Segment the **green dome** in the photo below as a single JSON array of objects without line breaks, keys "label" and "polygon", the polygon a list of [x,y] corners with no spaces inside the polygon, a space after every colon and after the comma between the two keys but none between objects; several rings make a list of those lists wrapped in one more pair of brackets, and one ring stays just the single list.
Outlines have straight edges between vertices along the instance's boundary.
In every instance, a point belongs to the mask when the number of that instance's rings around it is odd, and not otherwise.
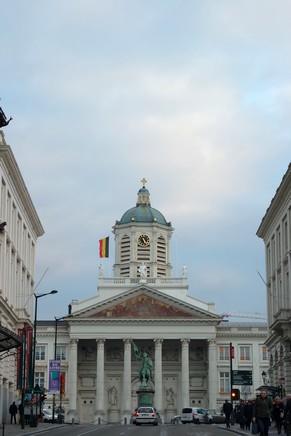
[{"label": "green dome", "polygon": [[151,207],[150,200],[150,194],[148,190],[145,186],[146,180],[144,179],[141,181],[143,185],[138,192],[138,196],[136,206],[126,211],[123,215],[120,221],[117,222],[117,224],[127,224],[136,222],[139,223],[155,223],[163,225],[171,226],[171,223],[168,223],[162,213],[155,209]]},{"label": "green dome", "polygon": [[166,220],[162,213],[148,205],[138,205],[130,209],[125,212],[118,224],[128,224],[133,222],[142,223],[155,223],[165,225],[169,225]]}]

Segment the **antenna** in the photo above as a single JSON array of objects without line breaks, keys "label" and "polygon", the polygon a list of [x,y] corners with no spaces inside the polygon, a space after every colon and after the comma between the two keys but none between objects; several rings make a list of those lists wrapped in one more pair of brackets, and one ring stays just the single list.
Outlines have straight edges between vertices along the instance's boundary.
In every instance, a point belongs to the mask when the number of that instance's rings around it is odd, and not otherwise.
[{"label": "antenna", "polygon": [[264,279],[259,271],[257,271],[257,273],[265,285],[267,288],[268,286],[268,285]]}]

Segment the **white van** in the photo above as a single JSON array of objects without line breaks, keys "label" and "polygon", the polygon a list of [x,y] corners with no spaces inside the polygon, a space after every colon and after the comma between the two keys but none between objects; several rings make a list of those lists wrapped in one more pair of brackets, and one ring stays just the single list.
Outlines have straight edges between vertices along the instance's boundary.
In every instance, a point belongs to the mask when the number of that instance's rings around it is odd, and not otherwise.
[{"label": "white van", "polygon": [[207,409],[201,408],[192,407],[182,408],[181,421],[183,424],[190,423],[194,423],[198,424],[203,423],[211,423],[212,421],[212,417],[209,413]]}]

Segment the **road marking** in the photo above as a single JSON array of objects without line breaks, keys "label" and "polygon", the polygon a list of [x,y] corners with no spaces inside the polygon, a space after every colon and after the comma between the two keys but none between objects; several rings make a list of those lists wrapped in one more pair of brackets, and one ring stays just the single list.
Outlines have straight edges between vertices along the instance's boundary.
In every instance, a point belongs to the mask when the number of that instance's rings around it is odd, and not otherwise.
[{"label": "road marking", "polygon": [[[81,433],[80,433],[77,435],[75,436],[81,436],[94,432],[98,432],[98,431],[103,429],[101,428],[97,428],[100,427],[96,425],[94,428],[88,431]],[[109,428],[110,426],[111,425],[107,425],[106,428]]]}]

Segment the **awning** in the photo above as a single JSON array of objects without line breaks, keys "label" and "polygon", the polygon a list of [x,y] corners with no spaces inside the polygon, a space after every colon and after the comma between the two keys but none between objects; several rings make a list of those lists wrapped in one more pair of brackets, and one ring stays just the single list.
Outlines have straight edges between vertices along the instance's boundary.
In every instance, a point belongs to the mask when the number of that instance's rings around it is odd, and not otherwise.
[{"label": "awning", "polygon": [[21,338],[18,336],[12,331],[0,325],[0,353],[9,349],[18,347],[22,345]]}]

